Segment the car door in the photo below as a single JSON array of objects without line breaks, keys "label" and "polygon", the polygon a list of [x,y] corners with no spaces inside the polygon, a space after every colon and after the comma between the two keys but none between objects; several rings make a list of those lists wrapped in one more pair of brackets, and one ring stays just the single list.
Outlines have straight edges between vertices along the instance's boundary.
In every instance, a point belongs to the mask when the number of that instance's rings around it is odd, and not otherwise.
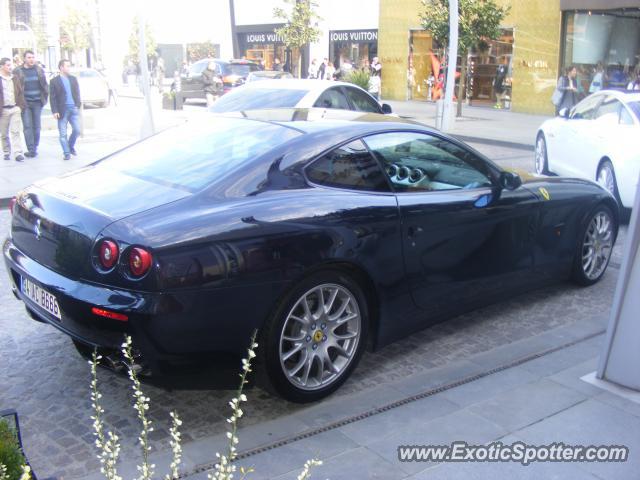
[{"label": "car door", "polygon": [[595,141],[594,136],[594,120],[598,105],[603,100],[603,95],[592,95],[577,104],[571,112],[568,119],[559,123],[558,127],[550,142],[549,161],[551,170],[560,175],[571,176],[583,176],[581,167],[585,158],[594,156]]},{"label": "car door", "polygon": [[364,112],[383,114],[382,109],[377,101],[367,93],[357,88],[348,86],[344,86],[343,89],[347,97],[351,103],[354,110]]},{"label": "car door", "polygon": [[315,107],[324,108],[339,109],[352,110],[350,103],[340,87],[336,86],[337,87],[332,87],[324,91],[318,98],[313,106]]},{"label": "car door", "polygon": [[593,136],[597,148],[595,156],[589,157],[584,166],[586,177],[595,180],[597,175],[597,169],[601,159],[606,156],[614,162],[627,157],[630,150],[637,150],[638,140],[632,115],[620,100],[611,95],[607,95],[599,105],[594,120]]},{"label": "car door", "polygon": [[512,191],[496,188],[500,172],[497,167],[462,145],[436,135],[419,132],[392,132],[368,136],[363,139],[370,150],[382,163],[397,196],[402,224],[404,263],[414,302],[434,319],[503,296],[529,281],[533,266],[533,244],[539,200],[523,186]]}]

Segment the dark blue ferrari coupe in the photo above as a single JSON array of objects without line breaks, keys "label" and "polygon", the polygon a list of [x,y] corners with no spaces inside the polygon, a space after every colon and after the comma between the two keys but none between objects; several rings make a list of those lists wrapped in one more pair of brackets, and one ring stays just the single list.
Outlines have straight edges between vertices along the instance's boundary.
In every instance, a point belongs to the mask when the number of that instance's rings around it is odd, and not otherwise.
[{"label": "dark blue ferrari coupe", "polygon": [[12,227],[3,251],[15,294],[24,303],[31,316],[68,334],[80,350],[94,347],[117,352],[125,332],[132,335],[140,368],[153,375],[222,355],[241,356],[254,329],[259,329],[260,363],[272,387],[285,398],[299,402],[315,401],[335,391],[350,376],[365,348],[376,348],[443,319],[555,280],[572,279],[582,285],[597,283],[606,270],[618,230],[618,204],[608,192],[591,181],[564,178],[524,177],[505,171],[463,143],[425,126],[388,116],[326,110],[281,110],[250,111],[228,116],[211,115],[207,120],[171,129],[115,153],[87,167],[58,178],[45,180],[21,191],[12,207]]}]

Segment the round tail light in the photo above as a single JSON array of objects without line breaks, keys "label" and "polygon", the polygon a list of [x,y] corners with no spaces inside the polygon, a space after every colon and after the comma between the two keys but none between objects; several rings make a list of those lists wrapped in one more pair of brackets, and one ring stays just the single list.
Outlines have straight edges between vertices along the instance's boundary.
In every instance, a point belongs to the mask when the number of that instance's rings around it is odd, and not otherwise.
[{"label": "round tail light", "polygon": [[145,274],[150,268],[152,264],[152,258],[151,254],[147,251],[139,247],[133,247],[129,255],[129,266],[131,274],[135,277],[139,277]]},{"label": "round tail light", "polygon": [[100,243],[98,256],[101,266],[107,269],[111,269],[116,263],[118,259],[119,251],[117,244],[111,240],[105,240]]}]

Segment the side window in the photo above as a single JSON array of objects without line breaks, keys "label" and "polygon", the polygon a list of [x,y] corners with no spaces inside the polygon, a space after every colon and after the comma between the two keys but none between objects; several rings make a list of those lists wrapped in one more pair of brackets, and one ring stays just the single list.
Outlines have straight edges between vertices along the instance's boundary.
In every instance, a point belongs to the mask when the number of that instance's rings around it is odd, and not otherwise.
[{"label": "side window", "polygon": [[622,106],[620,114],[620,124],[625,125],[632,125],[634,124],[633,119],[626,107]]},{"label": "side window", "polygon": [[486,161],[469,151],[449,141],[431,135],[413,132],[394,132],[369,136],[364,138],[365,143],[383,165],[386,173],[395,190],[400,192],[446,190],[478,188],[491,186],[491,169]]},{"label": "side window", "polygon": [[338,148],[320,158],[307,167],[305,171],[307,176],[312,182],[322,185],[360,190],[375,191],[389,191],[389,187],[379,164],[367,150],[361,140],[357,140]]},{"label": "side window", "polygon": [[355,88],[348,87],[344,87],[348,97],[354,105],[357,111],[376,113],[382,113],[381,108],[377,102],[366,93]]},{"label": "side window", "polygon": [[619,123],[620,112],[623,107],[622,103],[613,97],[609,96],[599,105],[596,113],[595,118],[599,123],[615,124]]},{"label": "side window", "polygon": [[326,108],[341,109],[350,109],[347,99],[344,95],[339,88],[334,87],[329,89],[322,94],[318,99],[314,105],[314,107]]},{"label": "side window", "polygon": [[573,119],[584,119],[586,120],[594,118],[597,106],[602,97],[601,95],[593,95],[585,99],[577,104],[573,109],[570,116]]}]

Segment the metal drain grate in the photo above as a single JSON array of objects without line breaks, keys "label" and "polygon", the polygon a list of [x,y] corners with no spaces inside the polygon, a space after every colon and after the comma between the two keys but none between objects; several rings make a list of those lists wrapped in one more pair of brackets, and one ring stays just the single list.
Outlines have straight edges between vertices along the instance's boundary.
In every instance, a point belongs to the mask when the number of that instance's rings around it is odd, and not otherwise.
[{"label": "metal drain grate", "polygon": [[[278,448],[325,432],[330,431],[373,416],[437,394],[477,380],[490,375],[512,368],[596,337],[605,333],[605,329],[555,347],[533,354],[524,357],[474,375],[440,386],[425,391],[384,405],[353,416],[299,433],[280,440],[238,453],[236,462],[264,452]],[[199,466],[189,472],[180,475],[181,479],[199,473],[207,472],[215,467],[215,462]]]}]

